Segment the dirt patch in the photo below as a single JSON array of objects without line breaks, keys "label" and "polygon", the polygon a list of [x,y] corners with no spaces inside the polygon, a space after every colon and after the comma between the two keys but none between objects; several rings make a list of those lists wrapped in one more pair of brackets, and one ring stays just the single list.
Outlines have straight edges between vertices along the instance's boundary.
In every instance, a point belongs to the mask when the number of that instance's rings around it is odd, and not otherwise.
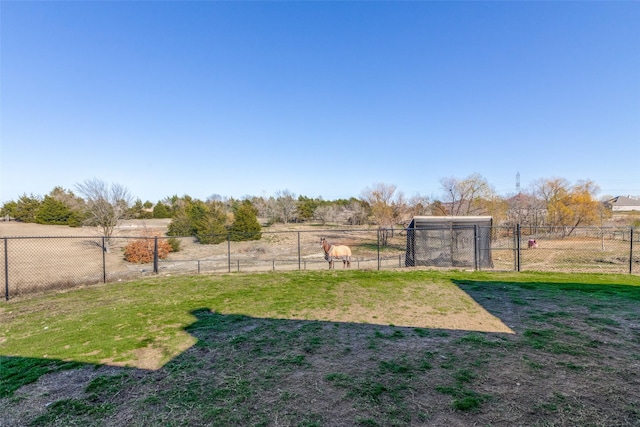
[{"label": "dirt patch", "polygon": [[102,375],[110,376],[120,374],[120,369],[108,366],[98,367],[87,367],[79,369],[61,371],[42,376],[37,382],[21,387],[11,398],[0,399],[0,427],[9,427],[26,425],[26,420],[31,420],[46,413],[50,406],[56,402],[69,399],[82,399],[88,396],[86,389],[91,380]]},{"label": "dirt patch", "polygon": [[[351,309],[298,319],[255,318],[201,310],[189,331],[198,342],[159,370],[145,370],[94,366],[43,376],[38,382],[21,388],[14,396],[0,400],[0,425],[26,425],[40,415],[49,414],[48,420],[39,425],[220,425],[395,426],[549,425],[640,426],[640,318],[637,310],[638,290],[612,286],[585,290],[528,284],[468,282],[459,286],[481,309],[514,332],[480,332],[472,327],[417,326],[422,319],[409,300],[398,307],[369,307],[365,301],[350,305]],[[73,398],[85,412],[57,413],[52,410],[52,402]],[[480,310],[470,304],[467,319],[462,313],[446,320],[474,326]],[[87,393],[87,387],[95,377],[115,378],[113,387]]]}]

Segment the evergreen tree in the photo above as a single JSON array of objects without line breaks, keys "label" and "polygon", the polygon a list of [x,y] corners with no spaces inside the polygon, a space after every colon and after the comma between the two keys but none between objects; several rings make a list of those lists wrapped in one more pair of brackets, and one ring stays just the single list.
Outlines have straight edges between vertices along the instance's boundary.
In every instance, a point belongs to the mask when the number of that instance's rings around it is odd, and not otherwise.
[{"label": "evergreen tree", "polygon": [[77,213],[71,210],[71,208],[64,203],[52,197],[47,195],[40,204],[36,214],[36,223],[42,224],[63,225],[68,225],[73,227],[77,227],[81,225],[81,219]]},{"label": "evergreen tree", "polygon": [[169,206],[161,202],[158,202],[153,208],[153,218],[171,218],[172,216],[172,212]]},{"label": "evergreen tree", "polygon": [[202,201],[190,199],[183,202],[174,215],[168,227],[167,235],[172,236],[196,236],[199,242],[205,244],[216,244],[227,240],[226,213],[222,204],[218,202],[212,202],[206,203]]},{"label": "evergreen tree", "polygon": [[0,207],[0,216],[4,217],[7,216],[10,218],[16,218],[17,204],[14,200],[7,202],[6,201],[3,205],[1,209]]},{"label": "evergreen tree", "polygon": [[234,214],[234,221],[231,227],[231,240],[236,241],[261,240],[261,227],[257,219],[258,211],[249,200],[245,200],[236,207]]},{"label": "evergreen tree", "polygon": [[226,220],[226,214],[221,204],[213,202],[207,205],[203,202],[199,201],[193,204],[190,213],[192,223],[199,242],[205,244],[216,244],[225,241],[227,237],[227,230],[225,226]]},{"label": "evergreen tree", "polygon": [[142,215],[144,211],[143,205],[141,200],[140,199],[136,199],[132,206],[129,208],[128,217],[137,219],[142,218]]},{"label": "evergreen tree", "polygon": [[29,196],[23,194],[16,203],[14,214],[14,218],[19,221],[23,222],[32,223],[36,222],[37,213],[40,206],[41,201],[33,195]]},{"label": "evergreen tree", "polygon": [[176,211],[171,221],[168,226],[167,233],[165,233],[169,236],[174,236],[179,237],[190,236],[195,235],[195,230],[192,225],[189,217],[187,214],[186,209],[187,208],[183,207]]},{"label": "evergreen tree", "polygon": [[321,198],[315,199],[309,198],[302,195],[298,197],[297,216],[298,220],[303,221],[308,221],[312,219],[315,211],[319,206],[323,204],[323,200]]}]

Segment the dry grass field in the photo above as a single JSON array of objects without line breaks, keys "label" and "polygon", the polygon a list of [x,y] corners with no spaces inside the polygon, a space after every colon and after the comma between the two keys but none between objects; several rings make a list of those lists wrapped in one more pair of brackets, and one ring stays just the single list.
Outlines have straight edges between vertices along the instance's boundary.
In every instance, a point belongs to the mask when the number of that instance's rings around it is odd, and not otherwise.
[{"label": "dry grass field", "polygon": [[[123,252],[127,244],[139,237],[154,234],[164,236],[169,220],[163,219],[125,221],[116,229],[108,252],[104,253],[99,230],[92,227],[75,228],[14,222],[0,222],[0,237],[8,237],[7,253],[9,283],[11,296],[53,289],[59,289],[112,281],[125,280],[153,274],[153,264],[136,264],[125,261]],[[192,237],[179,237],[180,250],[169,254],[168,258],[160,261],[159,273],[165,275],[191,273],[220,273],[232,271],[313,270],[328,268],[320,244],[320,237],[326,237],[333,242],[358,246],[354,254],[353,269],[377,268],[376,231],[361,228],[352,233],[313,226],[279,224],[263,229],[262,240],[245,242],[226,242],[209,245],[200,244]],[[392,266],[397,266],[398,262],[394,254],[391,262]],[[4,248],[0,246],[0,254],[4,259]],[[4,277],[4,263],[0,272]]]}]

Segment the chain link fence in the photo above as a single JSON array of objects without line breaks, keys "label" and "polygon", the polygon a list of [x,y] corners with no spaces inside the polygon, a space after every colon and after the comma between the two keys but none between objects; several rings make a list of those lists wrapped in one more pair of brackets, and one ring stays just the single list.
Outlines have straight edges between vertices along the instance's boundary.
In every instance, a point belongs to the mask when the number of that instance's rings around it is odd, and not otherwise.
[{"label": "chain link fence", "polygon": [[[542,271],[640,274],[640,231],[632,228],[606,228],[588,227],[576,228],[474,227],[431,229],[329,229],[305,231],[262,232],[260,240],[244,241],[231,240],[231,235],[208,236],[221,243],[201,244],[195,237],[111,237],[108,241],[103,237],[0,237],[0,294],[4,299],[37,292],[133,279],[146,276],[216,273],[312,270],[328,269],[329,265],[320,246],[322,236],[332,244],[349,246],[352,250],[351,269],[368,269],[447,268],[494,271]],[[151,251],[151,260],[143,263],[127,262],[124,251],[131,243],[144,240]],[[174,250],[163,258],[158,254],[158,245],[164,241],[170,243]],[[334,269],[344,269],[343,263],[335,262]]]}]

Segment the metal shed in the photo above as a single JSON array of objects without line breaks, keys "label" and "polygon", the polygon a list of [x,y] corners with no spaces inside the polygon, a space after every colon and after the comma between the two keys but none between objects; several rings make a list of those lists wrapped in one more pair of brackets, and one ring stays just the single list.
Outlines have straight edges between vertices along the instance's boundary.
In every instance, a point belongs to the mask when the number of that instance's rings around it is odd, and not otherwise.
[{"label": "metal shed", "polygon": [[405,266],[465,267],[471,267],[476,269],[493,267],[491,252],[491,238],[492,216],[415,216],[407,229],[407,240]]}]

